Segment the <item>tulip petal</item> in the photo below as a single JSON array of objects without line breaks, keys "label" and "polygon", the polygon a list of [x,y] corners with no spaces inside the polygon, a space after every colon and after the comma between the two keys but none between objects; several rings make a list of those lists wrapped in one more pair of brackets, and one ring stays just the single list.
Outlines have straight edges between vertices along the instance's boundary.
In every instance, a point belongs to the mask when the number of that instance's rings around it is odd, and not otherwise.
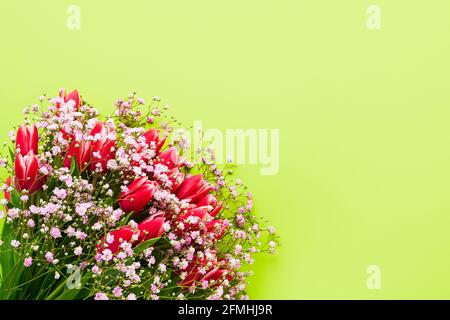
[{"label": "tulip petal", "polygon": [[103,250],[107,248],[108,249],[114,254],[118,252],[120,250],[120,246],[123,241],[130,242],[132,239],[134,233],[131,227],[127,226],[124,226],[114,231],[110,232],[110,235],[114,237],[112,243],[106,243],[104,237],[101,241],[101,245],[97,246],[98,252],[102,253]]},{"label": "tulip petal", "polygon": [[158,217],[156,218],[150,217],[141,222],[138,226],[138,228],[140,231],[139,237],[138,241],[141,242],[146,240],[155,238],[159,237],[164,233],[163,224],[165,219],[162,217]]},{"label": "tulip petal", "polygon": [[74,90],[70,93],[64,98],[65,102],[69,102],[71,100],[75,102],[74,109],[76,109],[77,110],[80,105],[80,98],[79,94],[77,90]]},{"label": "tulip petal", "polygon": [[14,171],[15,175],[15,185],[16,189],[20,192],[23,188],[26,177],[26,169],[24,160],[22,154],[18,154],[16,155]]},{"label": "tulip petal", "polygon": [[137,179],[130,184],[127,192],[122,192],[119,196],[118,201],[121,208],[127,213],[131,212],[138,213],[150,202],[158,186],[156,182],[152,181],[149,181],[147,177],[143,177]]},{"label": "tulip petal", "polygon": [[179,199],[185,199],[188,195],[192,194],[195,190],[199,188],[199,184],[203,179],[203,175],[194,175],[185,179],[178,189],[177,193],[176,194]]}]

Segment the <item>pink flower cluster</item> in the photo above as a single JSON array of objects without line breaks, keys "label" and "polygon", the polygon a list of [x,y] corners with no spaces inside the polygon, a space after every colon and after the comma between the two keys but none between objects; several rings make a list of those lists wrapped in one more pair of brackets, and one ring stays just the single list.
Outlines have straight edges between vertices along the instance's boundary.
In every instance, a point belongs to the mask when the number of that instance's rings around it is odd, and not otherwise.
[{"label": "pink flower cluster", "polygon": [[164,122],[158,99],[154,99],[146,112],[144,100],[131,93],[127,98],[116,101],[116,111],[113,116],[100,121],[96,110],[84,102],[76,90],[68,94],[62,88],[58,97],[41,100],[41,105],[33,105],[25,111],[25,124],[20,126],[15,137],[15,148],[11,153],[13,167],[6,160],[0,162],[11,174],[2,187],[5,194],[6,223],[11,225],[11,241],[1,245],[11,247],[20,254],[25,269],[37,264],[36,275],[51,271],[55,274],[55,283],[49,285],[48,291],[40,292],[35,298],[65,294],[57,284],[66,269],[80,268],[82,275],[83,294],[96,299],[246,299],[246,277],[252,273],[241,271],[241,265],[253,263],[253,254],[262,251],[273,252],[276,242],[272,228],[263,228],[252,213],[252,194],[241,192],[244,188],[238,179],[233,186],[228,184],[231,170],[221,169],[205,155],[200,163],[192,164],[170,136],[172,130],[169,123]]}]

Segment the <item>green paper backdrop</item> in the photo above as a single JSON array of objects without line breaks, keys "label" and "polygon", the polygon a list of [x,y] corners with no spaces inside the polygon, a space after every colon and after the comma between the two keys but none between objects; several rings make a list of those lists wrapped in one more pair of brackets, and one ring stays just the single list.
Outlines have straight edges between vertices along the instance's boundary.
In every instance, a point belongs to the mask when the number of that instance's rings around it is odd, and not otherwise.
[{"label": "green paper backdrop", "polygon": [[[113,100],[134,90],[149,100],[157,94],[172,106],[172,113],[187,126],[200,119],[205,128],[280,128],[280,169],[278,175],[262,176],[257,165],[244,165],[238,173],[253,192],[258,214],[271,220],[279,233],[282,245],[276,256],[258,258],[249,293],[253,299],[406,298],[450,298],[450,119],[449,56],[450,1],[444,0],[410,1],[364,0],[326,1],[322,0],[134,1],[75,0],[71,1],[30,1],[0,1],[0,138],[4,141],[10,128],[20,121],[23,107],[33,103],[43,93],[55,96],[60,87],[77,88],[88,101],[103,111],[111,111]],[[372,3],[381,7],[381,30],[367,28],[367,9]],[[381,289],[371,291],[366,284],[369,265],[378,265],[381,271]],[[72,3],[80,8],[80,30],[67,28],[67,9]]]}]

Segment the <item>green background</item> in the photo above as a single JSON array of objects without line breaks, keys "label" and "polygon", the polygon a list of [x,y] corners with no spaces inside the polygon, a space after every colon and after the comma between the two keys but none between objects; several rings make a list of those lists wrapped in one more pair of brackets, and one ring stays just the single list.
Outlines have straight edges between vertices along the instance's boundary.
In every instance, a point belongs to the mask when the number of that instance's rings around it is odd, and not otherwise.
[{"label": "green background", "polygon": [[[260,176],[258,165],[246,165],[238,172],[254,193],[257,213],[272,220],[281,237],[282,245],[275,257],[262,257],[257,261],[250,287],[251,298],[298,299],[360,298],[364,299],[397,298],[450,298],[450,132],[449,55],[450,2],[446,0],[408,1],[321,0],[133,1],[30,1],[0,1],[0,111],[0,136],[6,140],[9,129],[20,120],[23,107],[33,103],[42,92],[55,96],[59,87],[78,88],[88,101],[103,111],[110,111],[114,100],[134,89],[148,100],[157,94],[172,106],[172,111],[185,125],[201,119],[205,128],[280,128],[280,170],[278,175]],[[366,285],[368,265],[379,265],[382,273],[382,290],[369,290]],[[372,3],[380,5],[382,30],[368,30],[366,8]],[[67,8],[72,3],[81,8],[81,30],[69,30],[66,26]]]}]

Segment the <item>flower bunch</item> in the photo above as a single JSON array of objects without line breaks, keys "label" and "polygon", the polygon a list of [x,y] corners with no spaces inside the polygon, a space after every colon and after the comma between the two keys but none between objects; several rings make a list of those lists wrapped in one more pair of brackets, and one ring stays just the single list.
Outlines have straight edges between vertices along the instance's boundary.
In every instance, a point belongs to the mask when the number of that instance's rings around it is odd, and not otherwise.
[{"label": "flower bunch", "polygon": [[246,279],[252,272],[243,271],[243,264],[253,264],[255,253],[264,252],[273,253],[276,243],[276,237],[272,227],[263,227],[252,213],[253,198],[239,180],[233,180],[230,163],[220,169],[214,162],[212,154],[201,150],[200,161],[194,161],[186,151],[186,138],[173,138],[173,119],[165,115],[167,108],[161,106],[160,99],[155,97],[148,105],[134,93],[115,102],[115,112],[105,119],[74,90],[68,94],[62,89],[56,98],[39,97],[40,103],[24,109],[24,124],[9,134],[13,144],[4,144],[0,164],[7,172],[1,190],[4,194],[0,219],[3,223],[0,244],[0,299],[7,299],[214,299],[246,299]]}]

